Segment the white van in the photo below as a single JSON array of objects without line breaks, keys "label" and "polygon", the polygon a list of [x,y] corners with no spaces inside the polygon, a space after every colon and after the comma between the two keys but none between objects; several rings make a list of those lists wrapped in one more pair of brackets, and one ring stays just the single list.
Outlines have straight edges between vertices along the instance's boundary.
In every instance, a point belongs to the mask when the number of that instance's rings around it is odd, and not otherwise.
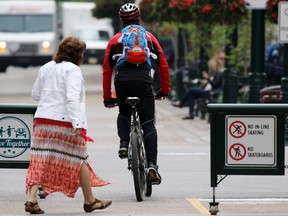
[{"label": "white van", "polygon": [[84,41],[85,41],[87,47],[85,52],[84,55],[84,64],[103,64],[105,52],[108,43],[110,38],[112,37],[112,34],[111,29],[104,26],[86,25],[87,26],[82,26],[74,27],[71,34],[79,37]]},{"label": "white van", "polygon": [[54,0],[8,0],[1,1],[0,2],[0,72],[5,72],[8,66],[11,65],[23,67],[27,67],[31,65],[41,65],[51,60],[53,55],[56,51],[59,41],[59,37],[57,33],[57,15],[56,4]]},{"label": "white van", "polygon": [[96,7],[95,3],[89,2],[62,2],[60,5],[60,10],[62,25],[62,37],[73,36],[77,36],[81,38],[86,43],[87,47],[84,56],[84,64],[102,64],[104,59],[105,50],[109,40],[113,35],[114,31],[111,23],[111,19],[106,18],[102,19],[98,19],[92,16],[92,9]]}]

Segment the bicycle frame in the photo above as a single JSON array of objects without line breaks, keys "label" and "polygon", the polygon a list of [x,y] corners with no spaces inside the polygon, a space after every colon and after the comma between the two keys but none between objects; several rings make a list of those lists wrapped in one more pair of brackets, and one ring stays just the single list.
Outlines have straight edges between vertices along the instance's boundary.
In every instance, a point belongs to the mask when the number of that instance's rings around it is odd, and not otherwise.
[{"label": "bicycle frame", "polygon": [[148,170],[148,166],[146,156],[145,148],[144,144],[142,128],[141,127],[137,110],[136,105],[140,101],[138,97],[128,97],[126,100],[127,104],[131,105],[132,109],[131,125],[130,132],[130,140],[128,150],[128,169],[131,170],[133,175],[135,192],[137,201],[143,201],[143,194],[150,196],[152,192],[152,186],[150,182],[148,182],[147,176]]},{"label": "bicycle frame", "polygon": [[[140,102],[139,98],[133,97],[128,97],[125,102],[132,106],[132,112],[130,130],[130,138],[132,134],[135,133],[137,134],[138,139],[141,139],[138,143],[140,146],[137,147],[141,147],[142,144],[143,146],[144,151],[145,151],[143,136],[143,135],[139,119],[139,116],[137,111],[136,104]],[[128,151],[128,169],[131,170],[132,156],[132,149],[131,142],[130,140]],[[146,161],[146,153],[144,152],[145,159]]]}]

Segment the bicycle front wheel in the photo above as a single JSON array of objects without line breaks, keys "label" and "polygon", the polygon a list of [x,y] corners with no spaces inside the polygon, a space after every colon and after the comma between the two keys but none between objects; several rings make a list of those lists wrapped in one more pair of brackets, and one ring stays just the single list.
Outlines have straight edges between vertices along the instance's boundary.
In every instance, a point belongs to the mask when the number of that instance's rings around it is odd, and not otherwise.
[{"label": "bicycle front wheel", "polygon": [[131,141],[132,155],[132,170],[134,182],[134,187],[137,201],[139,201],[139,202],[143,200],[143,196],[145,187],[145,172],[143,164],[140,160],[140,154],[138,146],[139,146],[139,140],[137,135],[135,132],[131,134],[130,143]]}]

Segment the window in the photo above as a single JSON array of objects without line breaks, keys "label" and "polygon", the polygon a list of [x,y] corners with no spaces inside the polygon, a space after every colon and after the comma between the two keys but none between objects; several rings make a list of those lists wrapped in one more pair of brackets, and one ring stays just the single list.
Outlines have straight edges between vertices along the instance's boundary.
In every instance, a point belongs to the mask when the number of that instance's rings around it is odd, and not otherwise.
[{"label": "window", "polygon": [[75,35],[79,37],[83,40],[85,41],[85,40],[89,41],[94,40],[109,41],[109,35],[107,31],[94,29],[78,29],[73,31],[73,35]]},{"label": "window", "polygon": [[52,15],[0,15],[0,31],[3,32],[48,32],[53,31],[53,19]]}]

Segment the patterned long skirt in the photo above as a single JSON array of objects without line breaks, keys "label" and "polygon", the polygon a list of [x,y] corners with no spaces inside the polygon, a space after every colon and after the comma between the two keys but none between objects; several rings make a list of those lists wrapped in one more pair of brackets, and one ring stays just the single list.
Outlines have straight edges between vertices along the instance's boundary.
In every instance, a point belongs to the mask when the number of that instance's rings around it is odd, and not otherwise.
[{"label": "patterned long skirt", "polygon": [[30,151],[30,162],[26,178],[26,193],[32,185],[41,185],[46,195],[55,192],[60,192],[72,198],[74,197],[76,192],[80,185],[80,170],[82,163],[86,163],[90,171],[90,178],[91,186],[94,187],[103,186],[109,184],[95,174],[87,160],[88,158],[86,142],[86,136],[74,136],[72,133],[73,129],[71,123],[40,119],[36,119],[34,123],[33,139]]}]

